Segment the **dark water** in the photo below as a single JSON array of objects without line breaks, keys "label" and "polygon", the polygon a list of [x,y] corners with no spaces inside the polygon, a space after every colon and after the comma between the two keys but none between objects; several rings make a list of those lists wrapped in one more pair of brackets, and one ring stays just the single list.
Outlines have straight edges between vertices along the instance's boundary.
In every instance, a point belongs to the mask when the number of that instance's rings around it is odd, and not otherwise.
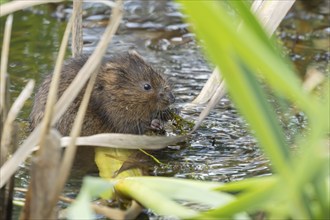
[{"label": "dark water", "polygon": [[[196,41],[194,34],[188,31],[189,25],[182,21],[184,16],[178,11],[179,5],[171,1],[127,1],[125,3],[125,16],[118,32],[108,50],[109,54],[127,50],[131,48],[135,49],[157,68],[164,72],[174,84],[174,92],[176,96],[176,107],[181,108],[194,99],[201,89],[211,73],[213,68],[207,61]],[[239,115],[228,97],[225,97],[199,128],[185,144],[166,149],[157,155],[158,159],[164,163],[150,168],[151,174],[159,176],[173,176],[183,178],[206,180],[225,182],[238,180],[253,176],[270,175],[269,163],[257,145],[256,141],[248,131],[246,123]],[[9,61],[9,69],[12,98],[16,97],[29,79],[33,78],[39,84],[43,76],[52,70],[65,26],[66,17],[71,13],[70,5],[66,5],[54,15],[57,9],[62,6],[52,5],[39,7],[15,13]],[[329,11],[324,10],[326,1],[321,1],[315,5],[308,5],[298,2],[283,22],[276,35],[283,41],[288,55],[295,63],[302,78],[308,67],[315,66],[325,74],[329,74],[329,44],[330,26]],[[84,32],[84,52],[89,53],[93,51],[106,25],[110,10],[101,4],[89,3],[85,5]],[[283,112],[278,107],[277,111],[289,141],[305,126],[304,116]],[[27,120],[31,107],[31,99],[20,116],[22,136],[27,135]],[[28,181],[27,168],[23,164],[21,169],[17,174],[17,186],[27,187]],[[188,120],[195,120],[202,108],[183,109],[181,115]],[[80,185],[80,179],[75,179],[70,181],[66,189],[67,195],[74,195],[78,192]],[[4,33],[0,32],[0,41]],[[2,18],[1,28],[4,22]]]}]

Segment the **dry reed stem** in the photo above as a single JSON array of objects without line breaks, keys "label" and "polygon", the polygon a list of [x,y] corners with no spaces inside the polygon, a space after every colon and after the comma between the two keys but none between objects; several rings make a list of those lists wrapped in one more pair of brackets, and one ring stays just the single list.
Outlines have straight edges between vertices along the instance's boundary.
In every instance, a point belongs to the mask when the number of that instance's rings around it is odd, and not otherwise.
[{"label": "dry reed stem", "polygon": [[73,0],[73,16],[74,20],[73,22],[74,24],[72,28],[72,56],[75,57],[76,57],[82,54],[83,45],[83,41],[82,22],[82,7],[83,1],[81,0]]},{"label": "dry reed stem", "polygon": [[267,33],[268,33],[270,37],[275,31],[289,10],[295,2],[295,0],[276,1],[262,0],[264,1],[260,4],[259,2],[254,2],[251,10],[255,9],[255,14]]},{"label": "dry reed stem", "polygon": [[[10,219],[12,218],[13,206],[13,198],[15,181],[15,177],[13,175],[3,188],[0,189],[0,199],[1,197],[0,204],[0,218],[3,219]],[[14,150],[18,145],[18,125],[15,121],[12,126],[12,130],[11,139],[10,145],[8,146],[10,150]]]},{"label": "dry reed stem", "polygon": [[55,205],[57,201],[57,199],[56,199],[62,190],[66,181],[68,177],[75,157],[77,147],[75,142],[76,142],[77,137],[80,135],[81,129],[87,108],[94,85],[95,81],[96,81],[97,71],[95,71],[93,75],[91,77],[88,84],[86,89],[76,117],[70,134],[71,140],[65,152],[64,157],[60,166],[60,170],[59,173],[61,174],[58,179],[55,185],[54,184],[55,189],[55,193],[51,205]]},{"label": "dry reed stem", "polygon": [[214,93],[223,80],[221,76],[220,71],[218,67],[216,67],[210,77],[205,84],[203,88],[196,98],[192,101],[192,104],[201,104],[199,105],[205,104],[211,99],[214,94]]},{"label": "dry reed stem", "polygon": [[25,205],[24,209],[25,219],[56,219],[56,213],[54,208],[56,204],[51,203],[52,199],[55,195],[54,184],[60,175],[59,169],[61,160],[60,136],[59,132],[55,129],[51,129],[45,138],[45,144],[47,144],[47,149],[38,154],[38,156],[33,158],[31,169],[31,180],[28,195]]},{"label": "dry reed stem", "polygon": [[[296,0],[278,1],[255,0],[252,5],[251,9],[255,14],[263,26],[267,33],[271,36],[284,18],[286,14],[292,6],[295,1]],[[195,125],[193,129],[190,133],[194,132],[200,125],[204,119],[215,106],[222,98],[226,93],[225,85],[223,79],[220,80],[220,82],[218,81],[219,77],[213,75],[221,74],[220,70],[216,71],[218,68],[217,66],[211,75],[209,80],[207,82],[203,87],[199,95],[193,100],[191,104],[203,104],[207,102],[207,105],[200,114]],[[214,86],[217,82],[218,86]],[[189,105],[186,106],[189,107]]]},{"label": "dry reed stem", "polygon": [[[77,137],[75,142],[77,146],[102,147],[109,148],[128,149],[135,150],[139,149],[148,150],[158,150],[162,149],[166,146],[179,142],[184,141],[189,135],[179,136],[167,136],[169,137],[161,136],[134,135],[130,134],[107,133],[98,134],[89,136]],[[66,148],[71,141],[71,137],[66,136],[61,138],[61,147]],[[32,150],[32,152],[39,150],[39,146],[35,146]]]},{"label": "dry reed stem", "polygon": [[[57,196],[59,195],[69,175],[72,166],[76,151],[76,145],[75,143],[77,138],[80,134],[82,125],[89,101],[94,85],[96,78],[101,62],[101,60],[106,51],[107,46],[111,41],[113,36],[118,28],[122,18],[122,1],[118,0],[116,6],[113,11],[110,21],[109,25],[107,28],[111,34],[106,39],[107,43],[104,47],[103,51],[103,55],[96,61],[97,65],[93,68],[89,74],[91,78],[90,79],[86,89],[76,117],[70,134],[71,140],[67,149],[65,152],[64,158],[60,168],[61,177],[59,178],[55,187],[55,193],[53,203],[55,204]],[[77,17],[82,15],[76,14]],[[85,64],[83,68],[86,66]],[[89,59],[86,64],[88,63]]]},{"label": "dry reed stem", "polygon": [[80,70],[72,82],[63,94],[57,103],[55,107],[55,112],[57,113],[54,118],[52,124],[55,124],[60,117],[61,117],[78,94],[84,86],[91,75],[97,68],[100,64],[103,57],[106,52],[108,45],[116,31],[119,24],[121,20],[122,14],[122,10],[114,8],[114,13],[112,18],[111,16],[111,23],[107,27],[104,32],[101,39],[96,48],[85,64]]},{"label": "dry reed stem", "polygon": [[[22,214],[22,218],[28,219],[37,218],[39,219],[44,218],[54,218],[54,213],[53,208],[55,204],[50,203],[55,194],[54,189],[54,183],[58,176],[60,157],[60,139],[59,135],[54,135],[54,132],[50,132],[50,126],[54,112],[54,106],[57,100],[58,87],[64,58],[73,21],[71,16],[64,33],[53,73],[45,109],[45,113],[41,123],[40,146],[31,169],[31,180],[26,205]],[[41,204],[39,200],[43,201]]]},{"label": "dry reed stem", "polygon": [[28,137],[15,152],[12,157],[3,164],[0,170],[0,188],[4,186],[5,184],[18,168],[19,166],[27,157],[32,151],[31,150],[36,144],[39,137],[40,131],[40,126],[38,126]]},{"label": "dry reed stem", "polygon": [[0,141],[1,145],[0,150],[1,155],[0,156],[0,165],[2,165],[5,161],[7,157],[9,152],[8,147],[4,144],[1,143],[3,142],[7,142],[3,139],[8,135],[4,135],[5,131],[6,117],[7,119],[8,110],[7,105],[9,105],[9,95],[7,91],[8,87],[7,82],[7,74],[8,58],[10,42],[12,25],[13,21],[13,15],[9,15],[6,20],[4,33],[3,44],[1,54],[0,79],[1,77],[0,86],[0,133],[1,131],[0,137]]},{"label": "dry reed stem", "polygon": [[84,2],[88,2],[93,3],[97,2],[98,3],[102,3],[112,8],[116,7],[116,5],[113,1],[105,0],[84,0]]},{"label": "dry reed stem", "polygon": [[194,126],[194,127],[190,133],[192,133],[197,130],[197,129],[201,124],[202,122],[209,113],[220,101],[225,94],[226,93],[225,86],[225,82],[222,80],[211,98],[211,99],[207,104],[207,105],[200,114]]},{"label": "dry reed stem", "polygon": [[[158,150],[163,148],[171,144],[185,140],[188,136],[171,136],[167,137],[159,136],[135,135],[129,134],[124,134],[110,133],[108,134],[98,134],[90,136],[86,136],[77,138],[76,144],[82,146],[95,146],[115,148],[128,149],[137,149],[154,150]],[[68,137],[62,137],[61,142],[62,147],[68,146],[72,138]]]},{"label": "dry reed stem", "polygon": [[[282,20],[292,6],[296,0],[275,1],[273,0],[272,1],[266,0],[255,0],[252,5],[251,9],[254,13],[268,34],[272,35],[279,25]],[[209,79],[203,87],[201,91],[197,97],[193,100],[191,104],[197,104],[201,105],[206,103],[212,99],[213,94],[215,94],[218,89],[214,84],[218,83],[218,87],[223,80],[221,78],[219,83],[219,77],[214,75],[221,75],[220,71],[217,71],[218,67],[212,72],[212,73]],[[223,95],[225,95],[225,87],[223,87],[224,91],[223,90]]]},{"label": "dry reed stem", "polygon": [[27,157],[32,152],[31,150],[36,144],[39,137],[40,131],[40,126],[37,126],[34,130],[15,152],[10,159],[5,162],[0,169],[0,188],[3,187],[3,186],[19,167],[19,166]]},{"label": "dry reed stem", "polygon": [[315,88],[323,82],[325,82],[324,81],[326,77],[322,74],[323,73],[316,68],[318,67],[313,66],[309,66],[307,69],[305,76],[305,79],[302,86],[303,86],[303,89],[308,92],[312,92]]},{"label": "dry reed stem", "polygon": [[3,131],[1,139],[1,162],[5,161],[5,160],[9,155],[8,148],[11,142],[12,131],[13,123],[23,106],[25,102],[31,95],[33,91],[34,85],[34,80],[30,80],[15,101],[9,111],[5,122],[4,124]]},{"label": "dry reed stem", "polygon": [[1,122],[2,124],[7,116],[7,114],[8,110],[6,106],[7,98],[7,84],[6,86],[7,78],[7,74],[8,58],[10,42],[12,25],[13,21],[13,15],[9,15],[7,18],[5,25],[3,42],[1,54],[1,62],[0,71],[1,77],[0,75],[1,80],[0,85],[0,111],[2,122]]},{"label": "dry reed stem", "polygon": [[259,9],[262,5],[264,1],[265,0],[254,0],[252,6],[251,5],[251,10],[255,13],[257,13],[255,12],[259,10]]},{"label": "dry reed stem", "polygon": [[46,137],[49,131],[51,123],[54,113],[54,106],[57,100],[58,92],[58,88],[61,75],[62,65],[63,67],[64,58],[69,38],[69,37],[73,22],[73,18],[71,17],[66,27],[62,40],[60,47],[59,54],[58,54],[51,82],[50,87],[48,94],[45,110],[45,113],[41,123],[42,128],[41,130],[39,147],[40,145],[40,154],[42,153],[43,149],[47,147],[44,144],[45,137]]},{"label": "dry reed stem", "polygon": [[64,0],[27,0],[24,1],[20,0],[16,0],[3,4],[1,4],[0,17],[10,14],[16,11],[17,11],[30,7],[42,4],[50,3],[55,2],[60,2]]},{"label": "dry reed stem", "polygon": [[[12,16],[9,16],[5,28],[4,41],[2,51],[1,60],[1,100],[1,107],[0,109],[1,117],[6,118],[3,114],[6,110],[4,111],[6,99],[6,84],[7,79],[6,72],[8,56],[9,44],[12,21]],[[0,16],[4,16],[19,10],[36,5],[45,3],[50,2],[58,2],[62,0],[50,1],[40,1],[34,0],[36,1],[14,1],[7,3],[1,5]],[[7,182],[10,177],[15,171],[19,165],[22,161],[9,160],[1,167],[0,172],[0,189]],[[35,144],[33,141],[37,136],[37,132],[25,141],[26,145]],[[26,153],[24,148],[17,152],[21,155],[20,157]],[[5,168],[8,164],[11,172],[7,173]],[[5,97],[4,100],[2,97]],[[6,163],[9,162],[9,164]],[[4,155],[6,154],[1,154]]]}]

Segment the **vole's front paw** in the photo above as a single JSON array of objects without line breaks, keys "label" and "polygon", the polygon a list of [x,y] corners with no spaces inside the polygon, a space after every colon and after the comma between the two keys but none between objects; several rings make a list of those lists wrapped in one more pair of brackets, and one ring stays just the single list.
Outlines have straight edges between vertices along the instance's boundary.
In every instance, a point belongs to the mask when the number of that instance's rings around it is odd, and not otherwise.
[{"label": "vole's front paw", "polygon": [[151,122],[151,126],[150,124],[151,129],[155,130],[159,130],[158,131],[163,129],[163,127],[160,120],[156,119],[153,119]]}]

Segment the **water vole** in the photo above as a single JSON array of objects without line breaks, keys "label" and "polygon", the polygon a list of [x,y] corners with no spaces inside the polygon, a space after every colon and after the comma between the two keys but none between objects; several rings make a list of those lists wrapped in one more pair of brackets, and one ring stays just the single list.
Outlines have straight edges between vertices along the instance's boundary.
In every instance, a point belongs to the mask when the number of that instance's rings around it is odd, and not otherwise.
[{"label": "water vole", "polygon": [[[98,133],[119,133],[142,134],[152,127],[152,123],[157,125],[157,117],[159,113],[168,109],[169,105],[174,102],[174,97],[167,79],[160,73],[156,71],[138,54],[134,50],[127,53],[103,60],[94,87],[87,110],[82,129],[81,136],[92,135]],[[30,119],[32,129],[40,122],[44,114],[45,106],[50,85],[51,79],[51,75],[47,75],[36,94]],[[86,61],[88,56],[69,60],[63,67],[59,87],[59,96],[61,96],[77,74]],[[69,135],[70,131],[83,96],[81,92],[55,126],[62,135]]]}]

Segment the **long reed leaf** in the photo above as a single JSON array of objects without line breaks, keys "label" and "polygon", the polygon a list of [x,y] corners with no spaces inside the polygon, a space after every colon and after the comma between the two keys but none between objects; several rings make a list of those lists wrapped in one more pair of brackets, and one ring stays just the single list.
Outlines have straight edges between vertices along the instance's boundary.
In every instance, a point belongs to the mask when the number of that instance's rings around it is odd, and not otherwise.
[{"label": "long reed leaf", "polygon": [[[155,190],[153,190],[148,187],[146,187],[144,183],[140,183],[135,181],[131,178],[124,179],[118,180],[115,186],[115,189],[141,203],[145,207],[147,207],[153,210],[157,213],[162,215],[173,216],[177,216],[181,218],[190,218],[197,215],[198,212],[180,205],[176,202],[169,198],[165,195]],[[161,203],[157,203],[154,201],[161,201]]]},{"label": "long reed leaf", "polygon": [[42,127],[40,137],[40,151],[41,151],[45,150],[46,146],[44,146],[44,140],[49,131],[52,119],[53,119],[54,111],[54,105],[55,105],[58,98],[58,89],[60,81],[61,73],[62,68],[69,37],[70,35],[73,23],[73,18],[71,17],[66,27],[66,29],[64,33],[55,65],[49,90],[46,103],[44,115],[41,123]]},{"label": "long reed leaf", "polygon": [[[257,17],[260,23],[264,28],[268,35],[272,35],[279,25],[282,20],[293,4],[294,4],[295,0],[287,1],[274,1],[258,0],[254,0],[251,8]],[[200,93],[192,102],[194,104],[204,104],[209,101],[220,85],[223,80],[217,75],[221,74],[219,69],[215,68],[211,75],[211,76],[203,87]]]},{"label": "long reed leaf", "polygon": [[[79,137],[77,140],[77,145],[88,146],[96,146],[116,148],[131,149],[137,149],[142,148],[140,149],[154,150],[161,149],[168,145],[183,141],[188,137],[186,136],[165,137],[159,136],[148,136],[142,135],[120,134],[111,133],[107,134],[99,134],[91,136]],[[63,146],[67,145],[69,141],[69,137],[63,137],[61,145]]]},{"label": "long reed leaf", "polygon": [[[232,51],[238,47],[232,44],[240,45],[245,43],[238,40],[232,43],[233,35],[237,37],[236,28],[231,26],[228,20],[224,16],[225,12],[217,2],[205,2],[201,3],[187,2],[182,2],[186,10],[191,16],[196,27],[196,30],[200,37],[204,39],[210,55],[219,66],[222,72],[232,96],[243,114],[247,117],[249,123],[256,132],[257,137],[260,140],[272,161],[274,168],[279,172],[289,178],[288,167],[289,160],[287,159],[289,154],[287,146],[283,135],[275,119],[275,115],[270,110],[270,108],[255,78],[247,71],[242,71],[242,64],[236,64],[240,62]],[[220,32],[216,32],[206,26],[205,23],[211,26],[221,26],[227,34],[225,35]],[[219,56],[219,54],[225,54],[225,56]],[[281,152],[277,151],[281,148]],[[270,132],[274,135],[269,135]]]},{"label": "long reed leaf", "polygon": [[222,207],[203,213],[199,217],[200,219],[207,218],[229,218],[235,214],[239,212],[250,210],[248,211],[254,211],[258,208],[264,207],[266,202],[270,202],[272,197],[276,196],[277,191],[278,183],[274,182],[268,182],[268,184],[265,184],[247,192],[241,195],[237,196],[236,200],[233,201]]},{"label": "long reed leaf", "polygon": [[[243,18],[243,23],[239,28],[239,35],[235,33],[237,28],[232,25],[230,20],[223,6],[224,2],[205,2],[198,4],[191,2],[183,2],[196,27],[197,32],[201,38],[205,40],[205,44],[211,57],[220,68],[225,79],[231,95],[240,110],[246,118],[251,127],[262,146],[271,160],[274,169],[279,173],[280,177],[289,186],[285,195],[288,201],[292,201],[287,209],[294,210],[299,210],[291,212],[292,216],[299,218],[307,218],[311,217],[307,203],[304,202],[305,194],[302,187],[295,187],[303,183],[297,183],[297,179],[293,178],[294,166],[290,154],[288,145],[285,140],[282,130],[279,126],[274,113],[271,109],[255,76],[261,75],[270,86],[279,94],[286,97],[303,109],[311,117],[316,113],[319,106],[301,87],[301,84],[287,63],[282,58],[270,41],[267,40],[266,34],[260,34],[261,29],[256,21],[249,13],[248,9],[242,1],[231,1],[227,3],[235,7]],[[219,33],[209,26],[214,27],[220,24],[223,32]],[[316,131],[311,132],[319,133],[320,129]]]}]

